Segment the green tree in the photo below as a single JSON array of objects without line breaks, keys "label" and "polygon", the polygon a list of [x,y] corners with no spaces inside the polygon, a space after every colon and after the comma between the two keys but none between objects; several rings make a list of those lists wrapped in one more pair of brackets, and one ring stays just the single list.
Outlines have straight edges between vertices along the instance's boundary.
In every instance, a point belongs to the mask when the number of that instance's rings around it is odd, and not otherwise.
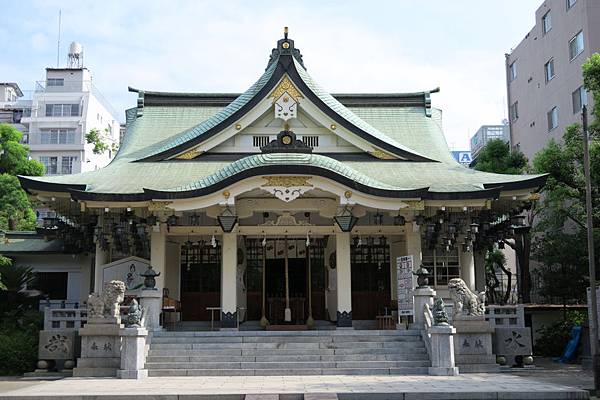
[{"label": "green tree", "polygon": [[30,201],[18,182],[16,175],[35,176],[43,175],[44,167],[40,162],[28,158],[28,147],[20,143],[23,134],[9,124],[0,124],[0,230],[31,229],[35,228],[35,215],[32,209]]},{"label": "green tree", "polygon": [[[528,168],[528,161],[524,154],[517,150],[511,150],[510,145],[499,138],[489,141],[482,150],[475,162],[475,169],[480,171],[504,174],[523,174]],[[508,241],[504,242],[515,251],[518,267],[518,275],[517,279],[519,291],[520,301],[526,303],[530,303],[530,258],[531,236],[528,230],[515,235],[514,242]],[[534,223],[536,212],[536,202],[533,201],[523,210],[526,214],[529,226]],[[512,278],[509,270],[505,268],[499,268],[506,274],[508,279]],[[507,302],[511,292],[507,292],[503,297],[503,301]]]},{"label": "green tree", "polygon": [[[503,252],[499,250],[493,250],[487,252],[485,259],[486,274],[487,282],[486,286],[488,290],[487,296],[489,299],[490,304],[506,304],[509,302],[512,286],[512,272],[506,268],[506,258]],[[501,270],[507,277],[506,287],[501,299],[496,299],[496,290],[500,285],[500,281],[497,280],[496,274],[498,270]]]},{"label": "green tree", "polygon": [[488,142],[477,157],[475,162],[475,169],[480,171],[504,174],[521,174],[526,170],[528,161],[524,154],[519,151],[511,151],[509,144],[500,139],[493,139]]},{"label": "green tree", "polygon": [[109,150],[109,149],[114,152],[118,150],[117,144],[113,142],[110,138],[109,131],[107,127],[102,132],[96,128],[92,128],[85,136],[86,142],[94,145],[92,152],[95,154],[102,154]]}]

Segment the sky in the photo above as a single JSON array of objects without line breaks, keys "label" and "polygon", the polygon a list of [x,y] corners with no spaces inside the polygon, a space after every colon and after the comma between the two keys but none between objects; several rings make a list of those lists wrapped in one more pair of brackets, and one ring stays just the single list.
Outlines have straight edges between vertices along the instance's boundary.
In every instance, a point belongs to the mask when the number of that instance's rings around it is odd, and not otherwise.
[{"label": "sky", "polygon": [[443,126],[449,146],[453,149],[469,149],[469,139],[482,124],[499,124],[506,116],[505,55],[522,40],[535,24],[534,14],[542,0],[491,0],[299,1],[101,0],[56,0],[50,1],[2,0],[3,22],[0,26],[0,81],[17,82],[23,91],[32,90],[36,81],[44,80],[44,68],[57,66],[58,14],[61,9],[61,45],[58,59],[61,67],[66,66],[68,45],[74,40],[84,45],[84,63],[92,72],[94,83],[118,113],[119,120],[124,121],[124,110],[136,106],[136,95],[128,92],[128,86],[148,90],[184,92],[243,92],[255,82],[265,69],[271,50],[283,35],[283,26],[289,26],[290,37],[301,51],[308,71],[321,86],[333,93],[424,91],[440,86],[441,93],[432,95],[433,106],[443,110]]}]

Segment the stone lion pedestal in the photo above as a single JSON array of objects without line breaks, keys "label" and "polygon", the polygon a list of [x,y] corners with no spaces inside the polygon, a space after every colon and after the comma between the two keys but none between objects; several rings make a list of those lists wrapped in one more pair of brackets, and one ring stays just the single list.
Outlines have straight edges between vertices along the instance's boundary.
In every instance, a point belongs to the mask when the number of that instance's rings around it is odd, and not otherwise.
[{"label": "stone lion pedestal", "polygon": [[101,294],[91,294],[88,299],[88,319],[86,325],[78,331],[81,338],[81,355],[73,372],[73,377],[116,377],[121,364],[121,341],[120,332],[123,327],[120,320],[119,305],[123,300],[125,289],[124,283],[120,281],[111,281],[106,283]]},{"label": "stone lion pedestal", "polygon": [[461,373],[478,372],[497,372],[501,369],[496,363],[496,358],[492,350],[492,336],[494,329],[490,323],[485,320],[485,301],[483,293],[475,294],[470,290],[462,279],[456,278],[449,281],[448,286],[451,298],[454,304],[454,312],[452,324],[456,330],[454,337],[454,344],[455,362]]}]

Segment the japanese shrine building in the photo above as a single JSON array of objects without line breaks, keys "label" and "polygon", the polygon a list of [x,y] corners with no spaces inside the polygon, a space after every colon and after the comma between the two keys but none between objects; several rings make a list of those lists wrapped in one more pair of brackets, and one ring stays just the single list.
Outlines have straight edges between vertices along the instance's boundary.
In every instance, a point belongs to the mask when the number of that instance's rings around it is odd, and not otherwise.
[{"label": "japanese shrine building", "polygon": [[[34,197],[57,211],[61,218],[49,223],[67,243],[95,253],[95,265],[89,267],[90,291],[99,291],[108,275],[104,270],[123,258],[147,259],[157,273],[157,288],[180,302],[182,321],[210,321],[213,310],[224,328],[236,328],[238,324],[313,325],[315,320],[351,328],[353,321],[372,321],[397,309],[398,285],[396,268],[398,256],[412,256],[415,270],[422,263],[432,272],[430,282],[442,295],[449,278],[460,277],[473,289],[484,290],[485,278],[481,247],[502,239],[494,228],[505,223],[543,184],[546,176],[502,175],[473,171],[458,164],[452,157],[442,133],[441,111],[431,106],[431,90],[415,93],[355,94],[330,95],[309,76],[300,52],[286,33],[272,52],[264,74],[242,95],[211,93],[171,93],[129,89],[138,93],[137,107],[127,110],[127,131],[115,159],[103,169],[69,176],[19,177],[24,188]],[[134,294],[137,285],[127,285]]]}]

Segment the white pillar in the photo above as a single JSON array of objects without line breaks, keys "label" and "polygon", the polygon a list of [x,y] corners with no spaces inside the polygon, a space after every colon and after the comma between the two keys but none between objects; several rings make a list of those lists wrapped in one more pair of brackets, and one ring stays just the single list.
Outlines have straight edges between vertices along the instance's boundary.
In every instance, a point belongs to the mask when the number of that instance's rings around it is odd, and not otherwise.
[{"label": "white pillar", "polygon": [[221,286],[221,328],[232,329],[237,329],[237,237],[236,233],[224,233],[222,236],[222,263]]},{"label": "white pillar", "polygon": [[102,249],[98,241],[96,244],[95,258],[94,279],[94,285],[93,292],[100,293],[103,289],[103,271],[102,266],[109,262],[109,252]]},{"label": "white pillar", "polygon": [[421,266],[422,260],[421,236],[420,231],[420,227],[412,223],[406,223],[406,255],[413,255],[413,266],[415,270]]},{"label": "white pillar", "polygon": [[337,327],[352,327],[352,308],[351,285],[351,270],[350,247],[350,233],[346,232],[336,233],[336,248],[337,292]]},{"label": "white pillar", "polygon": [[164,287],[166,268],[166,223],[160,223],[160,226],[152,226],[151,239],[151,244],[150,263],[155,272],[160,274],[160,276],[156,277],[156,287],[161,294]]},{"label": "white pillar", "polygon": [[461,279],[465,282],[467,286],[471,291],[475,291],[475,265],[473,256],[473,252],[465,252],[461,251],[459,254],[460,274]]}]

